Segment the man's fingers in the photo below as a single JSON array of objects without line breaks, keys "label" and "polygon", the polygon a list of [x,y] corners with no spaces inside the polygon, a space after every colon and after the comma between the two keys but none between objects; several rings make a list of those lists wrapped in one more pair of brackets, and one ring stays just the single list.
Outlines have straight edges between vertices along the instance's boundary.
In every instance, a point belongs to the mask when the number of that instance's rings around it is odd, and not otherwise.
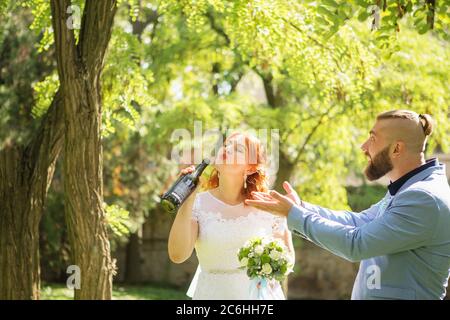
[{"label": "man's fingers", "polygon": [[277,215],[284,216],[286,215],[280,214],[280,202],[278,201],[257,200],[245,200],[246,204],[254,207],[263,211],[266,211],[272,214]]},{"label": "man's fingers", "polygon": [[270,191],[270,195],[274,198],[280,201],[290,201],[287,198],[276,191],[275,190],[271,190],[273,191]]},{"label": "man's fingers", "polygon": [[293,200],[295,204],[299,205],[301,202],[300,198],[297,193],[291,185],[286,181],[283,183],[283,187],[287,193],[287,197],[292,200]]},{"label": "man's fingers", "polygon": [[252,194],[253,198],[257,200],[264,200],[268,198],[266,198],[262,195],[255,192],[253,193]]},{"label": "man's fingers", "polygon": [[269,193],[265,192],[253,191],[252,194],[257,194],[265,196],[269,196],[270,197]]},{"label": "man's fingers", "polygon": [[259,200],[252,200],[249,199],[245,200],[246,204],[253,205],[273,205],[278,203],[275,201]]},{"label": "man's fingers", "polygon": [[260,208],[264,208],[268,209],[273,207],[273,206],[277,204],[278,203],[274,201],[260,200],[247,200],[249,199],[245,200],[245,203],[248,205],[254,206]]},{"label": "man's fingers", "polygon": [[283,187],[287,193],[291,193],[296,191],[292,188],[292,187],[289,182],[285,181],[284,180]]},{"label": "man's fingers", "polygon": [[273,199],[269,194],[264,192],[260,192],[254,191],[253,193],[252,191],[252,196],[257,197],[259,199],[273,200]]}]

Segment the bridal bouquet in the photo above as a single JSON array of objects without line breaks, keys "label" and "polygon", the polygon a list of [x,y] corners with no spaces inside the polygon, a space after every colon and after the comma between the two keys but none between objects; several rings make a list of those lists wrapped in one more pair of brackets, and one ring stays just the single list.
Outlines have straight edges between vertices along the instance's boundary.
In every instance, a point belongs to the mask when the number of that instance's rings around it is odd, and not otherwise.
[{"label": "bridal bouquet", "polygon": [[268,280],[282,281],[292,271],[293,265],[286,246],[279,240],[263,238],[255,238],[246,242],[243,247],[238,250],[238,257],[240,264],[240,269],[246,269],[248,277],[252,280],[251,291],[256,291],[258,299],[263,299],[265,294],[267,296],[267,284]]}]

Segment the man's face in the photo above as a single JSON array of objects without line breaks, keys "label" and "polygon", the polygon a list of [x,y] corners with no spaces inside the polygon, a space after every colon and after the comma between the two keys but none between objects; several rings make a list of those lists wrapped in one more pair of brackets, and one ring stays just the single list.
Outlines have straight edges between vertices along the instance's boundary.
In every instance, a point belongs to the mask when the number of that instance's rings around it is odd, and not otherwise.
[{"label": "man's face", "polygon": [[384,138],[384,135],[382,131],[382,126],[378,120],[377,122],[370,132],[370,136],[366,142],[360,147],[368,158],[368,164],[366,167],[364,172],[369,181],[373,181],[378,179],[382,177],[392,170],[393,166],[392,162],[389,156],[390,150],[390,146]]}]

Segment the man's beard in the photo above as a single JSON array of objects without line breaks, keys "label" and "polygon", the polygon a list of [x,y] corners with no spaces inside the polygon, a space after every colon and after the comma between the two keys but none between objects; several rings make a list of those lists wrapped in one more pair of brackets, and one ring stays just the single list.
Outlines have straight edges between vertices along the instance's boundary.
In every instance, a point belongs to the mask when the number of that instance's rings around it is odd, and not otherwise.
[{"label": "man's beard", "polygon": [[373,157],[365,169],[365,174],[369,181],[373,181],[378,179],[382,177],[386,174],[393,169],[393,165],[389,156],[389,146],[385,148]]}]

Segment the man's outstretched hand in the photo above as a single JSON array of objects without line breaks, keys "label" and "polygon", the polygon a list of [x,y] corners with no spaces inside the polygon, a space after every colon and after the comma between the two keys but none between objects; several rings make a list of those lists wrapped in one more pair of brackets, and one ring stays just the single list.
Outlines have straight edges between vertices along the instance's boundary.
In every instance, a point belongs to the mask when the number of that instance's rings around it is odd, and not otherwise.
[{"label": "man's outstretched hand", "polygon": [[289,183],[289,182],[286,181],[283,183],[283,187],[286,192],[286,196],[292,200],[293,200],[296,205],[301,205],[301,201],[299,196],[297,193]]},{"label": "man's outstretched hand", "polygon": [[293,205],[300,205],[301,202],[299,196],[289,183],[285,181],[282,185],[286,192],[286,195],[283,195],[274,190],[266,193],[264,192],[251,192],[255,200],[245,200],[245,203],[254,207],[271,213],[278,216],[287,217],[289,212]]}]

